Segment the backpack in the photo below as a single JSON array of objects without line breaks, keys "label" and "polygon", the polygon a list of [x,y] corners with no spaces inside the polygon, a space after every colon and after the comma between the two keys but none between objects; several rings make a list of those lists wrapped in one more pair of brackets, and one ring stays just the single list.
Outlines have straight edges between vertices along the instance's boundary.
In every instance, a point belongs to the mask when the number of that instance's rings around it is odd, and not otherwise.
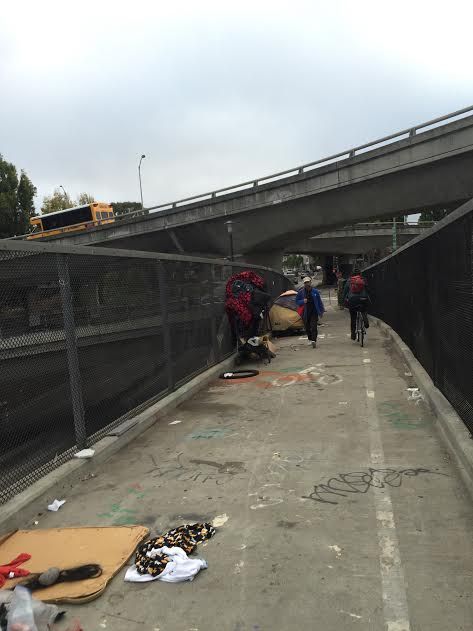
[{"label": "backpack", "polygon": [[365,282],[362,276],[361,275],[357,275],[350,278],[350,293],[353,294],[358,294],[362,293],[365,287]]}]

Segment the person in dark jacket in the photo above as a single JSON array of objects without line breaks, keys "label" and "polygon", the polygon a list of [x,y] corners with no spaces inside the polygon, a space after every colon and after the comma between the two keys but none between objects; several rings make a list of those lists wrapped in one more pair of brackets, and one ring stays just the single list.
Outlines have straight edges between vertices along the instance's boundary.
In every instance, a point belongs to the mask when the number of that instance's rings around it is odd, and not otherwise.
[{"label": "person in dark jacket", "polygon": [[356,324],[357,312],[361,311],[366,330],[369,328],[369,322],[367,314],[367,308],[370,298],[366,279],[361,276],[361,271],[355,267],[350,277],[346,282],[343,295],[343,303],[349,308],[350,314],[350,319],[351,339],[356,341]]},{"label": "person in dark jacket", "polygon": [[304,286],[298,292],[296,298],[296,304],[303,309],[301,316],[304,322],[305,328],[309,342],[315,349],[318,333],[318,322],[325,312],[325,308],[322,299],[318,290],[312,287],[312,281],[310,277],[305,277],[303,280]]}]

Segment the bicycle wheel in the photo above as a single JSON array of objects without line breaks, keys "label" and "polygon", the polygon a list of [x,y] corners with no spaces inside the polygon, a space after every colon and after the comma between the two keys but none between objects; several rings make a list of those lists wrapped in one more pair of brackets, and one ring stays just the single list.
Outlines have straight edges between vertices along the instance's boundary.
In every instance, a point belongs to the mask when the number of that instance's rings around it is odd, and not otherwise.
[{"label": "bicycle wheel", "polygon": [[364,342],[365,332],[364,325],[363,323],[361,328],[360,335],[360,341],[361,347],[364,347]]},{"label": "bicycle wheel", "polygon": [[361,330],[360,321],[360,315],[361,315],[359,311],[357,311],[356,324],[356,338],[357,342],[360,342],[360,328]]}]

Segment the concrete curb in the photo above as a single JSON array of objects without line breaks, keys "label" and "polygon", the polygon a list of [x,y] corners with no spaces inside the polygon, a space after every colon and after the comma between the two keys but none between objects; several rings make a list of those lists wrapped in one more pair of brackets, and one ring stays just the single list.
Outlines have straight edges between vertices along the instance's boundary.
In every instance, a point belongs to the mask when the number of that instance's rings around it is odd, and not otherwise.
[{"label": "concrete curb", "polygon": [[4,505],[0,506],[0,533],[22,528],[40,512],[44,512],[48,504],[56,498],[60,499],[67,498],[68,491],[82,478],[86,476],[145,431],[153,425],[163,416],[188,399],[214,379],[221,373],[233,366],[235,357],[231,357],[200,374],[134,418],[134,423],[129,429],[119,436],[106,436],[98,442],[94,444],[95,454],[93,458],[89,460],[72,459],[51,472],[14,497]]},{"label": "concrete curb", "polygon": [[393,329],[380,319],[370,316],[371,320],[378,326],[385,336],[391,338],[397,351],[408,366],[422,394],[436,417],[436,428],[451,454],[470,495],[473,500],[473,440],[468,430],[448,400],[434,384],[431,378],[410,349]]}]

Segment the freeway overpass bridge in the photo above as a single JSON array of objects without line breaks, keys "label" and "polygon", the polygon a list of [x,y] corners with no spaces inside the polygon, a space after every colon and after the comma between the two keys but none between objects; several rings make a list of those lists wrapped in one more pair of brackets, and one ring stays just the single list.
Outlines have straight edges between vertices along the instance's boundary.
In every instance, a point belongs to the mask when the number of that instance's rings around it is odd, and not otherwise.
[{"label": "freeway overpass bridge", "polygon": [[473,107],[469,107],[377,140],[293,169],[204,194],[149,208],[144,214],[134,213],[123,216],[114,223],[82,233],[60,237],[59,241],[74,245],[96,245],[129,249],[220,256],[228,254],[228,239],[226,222],[232,221],[235,250],[243,254],[247,261],[274,266],[290,243],[355,222],[416,212],[422,208],[455,207],[473,196]]},{"label": "freeway overpass bridge", "polygon": [[[314,256],[327,254],[332,255],[361,255],[373,249],[384,249],[392,245],[393,239],[393,222],[381,222],[379,223],[368,223],[342,227],[326,233],[292,242],[284,248],[284,253],[308,254]],[[398,246],[404,245],[427,229],[433,226],[433,222],[411,223],[401,223],[397,222],[395,226],[396,234],[396,241]]]}]

